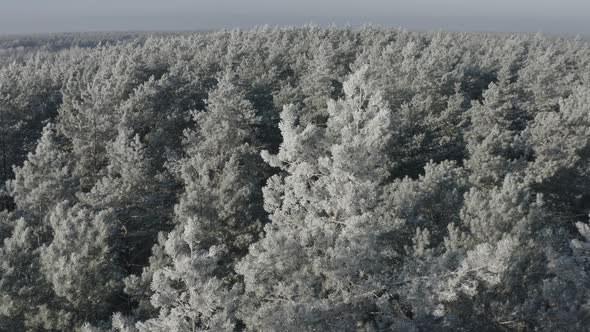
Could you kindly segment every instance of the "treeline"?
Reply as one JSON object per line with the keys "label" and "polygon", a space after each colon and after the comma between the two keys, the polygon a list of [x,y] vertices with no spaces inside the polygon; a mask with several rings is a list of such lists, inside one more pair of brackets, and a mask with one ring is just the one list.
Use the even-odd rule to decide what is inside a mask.
{"label": "treeline", "polygon": [[162,37],[176,35],[182,35],[188,33],[172,32],[94,32],[92,33],[62,33],[27,35],[0,35],[0,67],[14,61],[22,62],[39,53],[48,53],[77,48],[92,48],[102,45],[109,45],[144,41],[151,36],[157,36]]}
{"label": "treeline", "polygon": [[590,322],[590,45],[579,39],[549,39],[542,36],[421,33],[375,27],[353,28],[263,28],[165,36],[142,37],[126,42],[4,56],[0,69],[0,194],[0,331],[383,331],[503,331],[554,330],[585,331]]}

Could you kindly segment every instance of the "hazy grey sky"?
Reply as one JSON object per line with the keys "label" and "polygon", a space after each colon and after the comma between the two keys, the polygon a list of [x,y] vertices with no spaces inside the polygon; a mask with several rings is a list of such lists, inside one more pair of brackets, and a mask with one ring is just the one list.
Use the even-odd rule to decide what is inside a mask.
{"label": "hazy grey sky", "polygon": [[[526,30],[532,31],[590,33],[590,0],[373,0],[188,0],[0,0],[0,33],[69,31],[76,30],[150,30],[199,29],[244,26],[263,24],[300,24],[314,21],[321,24],[336,23],[340,24],[369,22],[428,29],[515,31]],[[428,21],[429,16],[434,20]]]}

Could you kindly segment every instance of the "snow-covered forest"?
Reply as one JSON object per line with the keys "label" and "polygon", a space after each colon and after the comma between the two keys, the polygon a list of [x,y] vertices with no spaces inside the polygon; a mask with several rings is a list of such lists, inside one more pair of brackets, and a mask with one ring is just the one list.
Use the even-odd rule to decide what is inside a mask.
{"label": "snow-covered forest", "polygon": [[380,27],[346,28],[308,26],[158,35],[68,35],[0,41],[0,331],[168,332],[223,331],[586,331],[590,323],[590,44],[580,38],[559,39],[538,35],[508,35],[411,32]]}

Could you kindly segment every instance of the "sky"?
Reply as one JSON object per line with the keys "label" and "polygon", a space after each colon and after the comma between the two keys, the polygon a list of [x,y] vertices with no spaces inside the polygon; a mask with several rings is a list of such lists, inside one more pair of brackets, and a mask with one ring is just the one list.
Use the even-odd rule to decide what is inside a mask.
{"label": "sky", "polygon": [[307,23],[349,25],[371,23],[420,30],[482,31],[501,32],[533,32],[583,34],[590,34],[590,0],[372,0],[168,0],[0,0],[0,34],[83,31],[160,30],[197,30],[240,27],[246,28],[257,25],[298,25]]}

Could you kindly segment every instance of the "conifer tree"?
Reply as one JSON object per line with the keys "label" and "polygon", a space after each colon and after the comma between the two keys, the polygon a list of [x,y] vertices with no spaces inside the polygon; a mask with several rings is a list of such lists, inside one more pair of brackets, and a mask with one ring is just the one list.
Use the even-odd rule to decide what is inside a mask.
{"label": "conifer tree", "polygon": [[10,234],[4,235],[5,240],[1,250],[3,265],[0,275],[0,293],[3,299],[2,304],[10,309],[2,314],[8,318],[17,321],[29,328],[61,329],[71,325],[73,317],[66,311],[62,311],[52,287],[47,281],[41,270],[40,254],[43,246],[51,242],[52,231],[47,220],[47,214],[58,204],[67,199],[73,198],[77,187],[77,179],[72,173],[70,156],[62,144],[62,140],[52,125],[47,125],[35,151],[31,153],[22,167],[15,168],[15,180],[9,183],[10,194],[15,198],[17,209],[14,215]]}
{"label": "conifer tree", "polygon": [[527,146],[522,137],[522,132],[527,126],[527,113],[520,108],[517,94],[513,88],[513,84],[503,81],[498,85],[492,83],[483,95],[484,103],[474,102],[469,112],[471,123],[467,133],[467,148],[469,156],[466,161],[466,165],[473,173],[471,180],[477,185],[483,186],[500,185],[506,175],[513,172],[522,172],[526,166],[527,159],[529,152]]}
{"label": "conifer tree", "polygon": [[[45,125],[45,121],[52,119],[61,100],[60,88],[62,79],[60,73],[68,69],[59,66],[51,57],[38,54],[22,62],[14,62],[0,69],[0,180],[1,186],[14,175],[12,167],[20,165],[26,158],[28,153],[33,151]],[[9,200],[4,200],[2,208],[8,208]]]}
{"label": "conifer tree", "polygon": [[52,210],[54,206],[65,200],[73,200],[77,191],[79,181],[74,172],[74,162],[63,137],[56,130],[54,124],[49,124],[44,128],[43,133],[34,152],[30,153],[23,166],[15,168],[15,179],[9,183],[9,192],[14,198],[18,209],[23,213],[30,216],[36,223],[40,223],[48,212]]}
{"label": "conifer tree", "polygon": [[69,78],[63,90],[63,103],[59,110],[57,129],[70,141],[72,154],[76,157],[75,174],[80,180],[80,191],[87,193],[104,174],[108,161],[104,143],[115,139],[117,135],[117,126],[121,118],[120,105],[131,93],[136,86],[141,83],[144,73],[140,70],[141,64],[136,57],[129,54],[130,50],[125,48],[110,50],[102,46],[93,54],[92,64],[74,71]]}
{"label": "conifer tree", "polygon": [[263,179],[265,166],[256,151],[257,145],[255,131],[257,119],[251,104],[245,100],[243,93],[225,76],[209,97],[207,111],[193,114],[197,128],[186,132],[185,145],[186,156],[180,163],[181,177],[184,183],[184,191],[176,208],[175,229],[159,244],[169,263],[157,269],[150,269],[146,272],[152,274],[152,304],[159,309],[159,318],[138,324],[139,330],[154,331],[179,331],[199,329],[232,329],[238,325],[236,316],[237,300],[241,291],[239,279],[233,270],[236,261],[245,254],[249,244],[257,239],[263,220],[261,193],[257,189]]}
{"label": "conifer tree", "polygon": [[[262,28],[208,33],[127,37],[112,35],[0,38],[0,331],[69,331],[108,332],[224,330],[299,331],[490,331],[585,331],[590,323],[589,281],[590,145],[590,44],[581,39],[413,32],[368,26],[361,29],[307,26],[299,28]],[[122,43],[97,45],[97,39],[116,40]]]}
{"label": "conifer tree", "polygon": [[[48,230],[30,225],[25,219],[21,218],[16,220],[10,236],[4,240],[0,252],[0,327],[7,330],[46,329],[58,329],[69,325],[71,318],[67,314],[53,311],[53,304],[47,301],[53,297],[50,285],[46,281],[41,271],[39,256],[41,241],[46,242],[49,235]],[[53,322],[43,319],[44,316],[53,316]]]}
{"label": "conifer tree", "polygon": [[248,255],[239,265],[238,270],[244,277],[248,301],[241,314],[249,329],[283,329],[287,330],[346,329],[352,326],[361,326],[370,321],[374,305],[374,297],[369,291],[365,296],[361,283],[367,277],[357,264],[367,264],[356,250],[365,250],[360,247],[347,247],[348,242],[373,216],[372,211],[379,203],[382,184],[388,179],[393,163],[388,157],[392,132],[392,114],[378,93],[372,93],[366,84],[367,68],[363,69],[352,75],[344,85],[345,99],[328,102],[328,119],[326,129],[310,124],[304,127],[297,126],[297,109],[286,106],[282,114],[281,129],[283,141],[278,155],[263,154],[269,164],[282,169],[282,175],[272,177],[265,188],[265,207],[271,215],[272,223],[265,227],[265,237],[251,247]]}
{"label": "conifer tree", "polygon": [[60,301],[60,306],[71,313],[72,319],[76,326],[81,326],[84,322],[107,318],[112,309],[111,305],[117,301],[113,298],[120,292],[122,285],[122,271],[116,262],[117,258],[116,247],[120,245],[120,241],[117,222],[111,210],[105,210],[99,213],[95,213],[78,205],[71,206],[67,201],[57,205],[48,218],[53,236],[50,244],[41,249],[40,260],[43,273]]}
{"label": "conifer tree", "polygon": [[98,180],[89,193],[78,193],[79,200],[96,211],[111,210],[119,225],[118,233],[123,236],[125,244],[119,248],[118,254],[126,271],[130,273],[136,272],[146,265],[150,249],[156,242],[158,232],[167,230],[169,226],[167,222],[169,210],[166,205],[169,199],[167,194],[160,189],[166,186],[168,178],[154,170],[150,157],[146,155],[146,148],[137,135],[133,135],[131,131],[123,125],[119,125],[117,138],[107,144],[106,151],[109,163],[106,169],[105,176]]}
{"label": "conifer tree", "polygon": [[[545,264],[545,254],[554,248],[559,248],[561,240],[556,236],[547,238],[547,234],[564,232],[560,225],[552,223],[555,216],[546,206],[542,195],[534,193],[520,177],[513,175],[507,175],[504,180],[502,186],[489,189],[472,188],[465,196],[465,202],[460,214],[461,221],[451,225],[445,243],[448,250],[445,256],[454,258],[437,274],[433,274],[434,293],[438,298],[438,306],[433,310],[433,314],[448,320],[452,316],[456,320],[448,323],[457,326],[466,326],[473,329],[494,326],[501,328],[505,324],[512,328],[532,328],[538,324],[528,318],[532,306],[539,305],[537,292],[548,275]],[[471,317],[481,317],[475,321]]]}
{"label": "conifer tree", "polygon": [[590,195],[590,108],[590,94],[586,87],[577,87],[569,98],[560,100],[559,104],[560,108],[559,112],[544,112],[537,114],[532,124],[527,131],[527,137],[534,154],[534,159],[527,171],[527,178],[533,184],[540,187],[540,190],[547,193],[551,203],[556,205],[556,208],[574,213],[579,221],[583,220],[590,209],[588,202]]}
{"label": "conifer tree", "polygon": [[305,123],[313,122],[319,124],[323,124],[327,115],[325,111],[328,99],[336,99],[341,96],[342,84],[339,80],[337,68],[337,61],[336,52],[332,47],[328,41],[322,41],[313,55],[313,59],[306,59],[305,64],[308,69],[299,82],[298,86],[301,90],[301,99],[296,101],[302,103],[305,109],[301,121]]}

